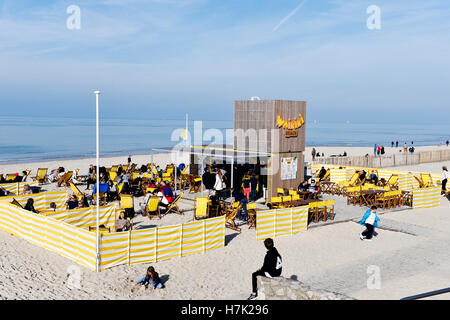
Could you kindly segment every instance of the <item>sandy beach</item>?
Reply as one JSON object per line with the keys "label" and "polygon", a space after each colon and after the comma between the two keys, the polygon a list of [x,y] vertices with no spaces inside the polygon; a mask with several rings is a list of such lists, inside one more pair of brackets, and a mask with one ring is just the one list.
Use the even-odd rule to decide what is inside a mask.
{"label": "sandy beach", "polygon": [[[359,241],[359,234],[363,229],[357,222],[364,212],[364,208],[349,209],[344,206],[337,208],[336,220],[330,223],[313,225],[304,233],[276,238],[275,244],[283,258],[283,276],[295,278],[313,287],[343,293],[357,299],[396,299],[415,294],[445,287],[450,277],[450,252],[447,247],[450,236],[450,202],[442,197],[441,207],[428,209],[403,209],[380,214],[382,222],[376,238],[371,242]],[[261,242],[256,241],[255,230],[243,226],[241,234],[227,228],[225,247],[198,254],[152,263],[165,283],[166,289],[153,291],[136,291],[128,285],[143,275],[148,264],[123,265],[97,273],[91,271],[55,253],[4,232],[0,230],[0,299],[245,299],[251,291],[251,273],[261,266],[266,251]],[[0,165],[1,174],[30,169],[34,175],[38,167],[56,168],[63,165],[67,170],[80,169],[80,174],[84,174],[94,159],[80,159],[54,162]],[[138,216],[135,220],[136,227],[151,225],[171,225],[191,221],[193,217],[193,201],[182,200],[181,207],[185,212],[184,216],[168,215],[159,220]],[[316,147],[317,151],[328,155],[341,153],[345,150],[348,155],[362,155],[373,152],[373,147],[361,148],[335,147]],[[367,289],[368,266],[379,266],[382,286],[378,289]],[[429,163],[419,166],[398,168],[440,174],[442,166],[450,163]],[[79,268],[81,276],[80,289],[68,287],[68,276],[71,266]],[[101,159],[101,165],[108,166],[126,162],[127,156]],[[154,155],[155,162],[162,167],[171,162],[170,155]],[[133,162],[139,165],[150,162],[150,156],[132,156]],[[446,147],[440,146],[418,147],[416,150],[434,150]],[[54,183],[43,187],[48,191],[58,189]],[[305,150],[306,162],[310,156],[311,147]],[[386,152],[399,152],[387,146]],[[140,199],[135,200],[136,209]]]}

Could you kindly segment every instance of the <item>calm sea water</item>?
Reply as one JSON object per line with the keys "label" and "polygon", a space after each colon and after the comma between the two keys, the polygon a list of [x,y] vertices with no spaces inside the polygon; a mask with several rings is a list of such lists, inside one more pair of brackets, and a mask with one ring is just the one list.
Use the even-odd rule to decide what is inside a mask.
{"label": "calm sea water", "polygon": [[[24,118],[0,117],[1,124],[0,135],[0,163],[13,163],[91,157],[95,157],[95,119],[76,119]],[[422,126],[414,125],[335,123],[315,123],[307,123],[306,132],[306,145],[311,146],[371,146],[375,143],[387,146],[393,141],[398,140],[401,146],[404,142],[414,141],[414,145],[430,145],[441,144],[450,139],[450,127],[445,125]],[[134,154],[148,154],[152,152],[152,148],[173,147],[181,141],[171,141],[172,132],[176,129],[183,129],[185,125],[185,120],[142,120],[100,119],[100,150],[101,156],[110,156]],[[226,129],[233,129],[233,120],[222,121],[203,121],[202,125],[204,131],[211,128],[217,129],[224,133]],[[193,119],[188,124],[191,132],[193,128]]]}

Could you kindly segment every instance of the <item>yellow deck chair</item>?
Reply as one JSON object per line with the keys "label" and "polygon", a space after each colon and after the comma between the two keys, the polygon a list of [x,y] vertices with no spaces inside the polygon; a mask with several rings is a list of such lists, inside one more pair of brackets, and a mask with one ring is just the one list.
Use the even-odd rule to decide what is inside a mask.
{"label": "yellow deck chair", "polygon": [[111,168],[110,172],[117,172],[118,170],[118,165],[113,165]]}
{"label": "yellow deck chair", "polygon": [[299,193],[295,190],[289,190],[289,195],[293,196],[298,194]]}
{"label": "yellow deck chair", "polygon": [[225,221],[225,226],[236,231],[241,232],[241,227],[240,229],[237,225],[236,227],[235,219],[237,216],[239,211],[242,207],[244,205],[240,204],[235,208],[231,211],[232,212],[226,214]]}
{"label": "yellow deck chair", "polygon": [[85,194],[81,192],[78,188],[73,182],[69,182],[69,184],[71,188],[71,189],[77,197],[78,201],[81,201],[85,195]]}
{"label": "yellow deck chair", "polygon": [[194,220],[208,218],[208,198],[206,197],[197,197],[196,200],[196,202],[194,210]]}
{"label": "yellow deck chair", "polygon": [[432,179],[431,174],[421,173],[420,175],[424,185],[425,185],[425,189],[427,187],[431,187],[433,186],[433,182]]}
{"label": "yellow deck chair", "polygon": [[329,167],[326,172],[322,178],[321,177],[320,181],[324,181],[329,180],[330,175],[331,171],[331,170]]}
{"label": "yellow deck chair", "polygon": [[48,168],[38,168],[37,175],[34,177],[32,177],[33,182],[34,181],[38,181],[40,183],[44,183],[48,182],[47,178],[47,174]]}
{"label": "yellow deck chair", "polygon": [[394,174],[388,179],[388,180],[386,185],[390,187],[390,189],[397,190],[398,190],[398,180],[399,176]]}
{"label": "yellow deck chair", "polygon": [[115,180],[117,176],[117,172],[115,171],[111,171],[109,174],[110,179],[113,181]]}
{"label": "yellow deck chair", "polygon": [[323,217],[323,221],[325,221],[329,219],[334,220],[335,213],[334,209],[335,205],[335,201],[333,200],[328,200],[323,203],[325,208]]}
{"label": "yellow deck chair", "polygon": [[155,215],[159,217],[161,219],[159,204],[159,197],[150,197],[146,206],[146,214],[150,220],[151,218],[152,220],[152,216]]}
{"label": "yellow deck chair", "polygon": [[292,201],[299,201],[300,199],[300,195],[298,194],[294,194],[296,195],[292,195]]}
{"label": "yellow deck chair", "polygon": [[123,165],[122,168],[123,171],[126,172],[127,172],[129,166],[127,165]]}
{"label": "yellow deck chair", "polygon": [[133,195],[127,194],[121,194],[120,197],[120,209],[127,209],[134,208],[134,199]]}
{"label": "yellow deck chair", "polygon": [[72,177],[73,173],[73,171],[67,171],[63,176],[58,179],[57,184],[58,187],[65,186],[69,186],[69,181]]}
{"label": "yellow deck chair", "polygon": [[16,176],[16,174],[14,173],[10,173],[12,174],[7,174],[5,180],[7,181],[5,182],[10,182],[15,180]]}
{"label": "yellow deck chair", "polygon": [[278,196],[284,196],[285,192],[283,188],[277,188],[277,192]]}
{"label": "yellow deck chair", "polygon": [[179,196],[169,205],[167,210],[166,213],[167,214],[171,212],[178,213],[176,214],[184,215],[184,213],[179,209],[178,205],[182,198],[184,194],[184,192],[181,192]]}
{"label": "yellow deck chair", "polygon": [[289,196],[282,196],[282,202],[284,207],[290,207],[291,205],[292,200],[292,196],[288,195]]}
{"label": "yellow deck chair", "polygon": [[275,208],[273,209],[280,208],[282,205],[282,197],[272,197],[271,200],[271,208]]}

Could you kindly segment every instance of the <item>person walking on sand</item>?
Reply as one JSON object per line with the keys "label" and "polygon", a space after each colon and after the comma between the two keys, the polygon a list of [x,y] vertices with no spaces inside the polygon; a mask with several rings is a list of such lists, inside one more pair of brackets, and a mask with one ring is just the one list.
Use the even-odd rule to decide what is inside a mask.
{"label": "person walking on sand", "polygon": [[379,226],[378,225],[378,221],[380,221],[379,217],[377,215],[377,208],[376,206],[372,206],[369,210],[366,211],[363,217],[358,223],[366,227],[366,231],[365,229],[360,235],[360,239],[363,240],[367,241],[371,241],[374,232],[374,228]]}
{"label": "person walking on sand", "polygon": [[312,153],[312,159],[314,162],[316,155],[316,150],[313,146]]}
{"label": "person walking on sand", "polygon": [[450,176],[446,166],[443,166],[442,169],[443,170],[442,175],[442,189],[441,194],[445,195],[446,193],[446,185]]}
{"label": "person walking on sand", "polygon": [[398,148],[399,143],[400,142],[396,141],[396,148]]}
{"label": "person walking on sand", "polygon": [[448,147],[450,142],[447,140],[446,143],[447,148]]}
{"label": "person walking on sand", "polygon": [[377,152],[377,144],[375,144],[374,147],[374,156],[376,156]]}
{"label": "person walking on sand", "polygon": [[280,276],[282,271],[282,260],[281,256],[278,252],[274,245],[273,239],[269,238],[264,240],[264,244],[267,250],[266,257],[265,255],[263,266],[256,271],[257,272],[252,273],[252,292],[250,296],[249,296],[247,300],[254,300],[257,296],[257,276],[264,276],[269,278],[276,277]]}

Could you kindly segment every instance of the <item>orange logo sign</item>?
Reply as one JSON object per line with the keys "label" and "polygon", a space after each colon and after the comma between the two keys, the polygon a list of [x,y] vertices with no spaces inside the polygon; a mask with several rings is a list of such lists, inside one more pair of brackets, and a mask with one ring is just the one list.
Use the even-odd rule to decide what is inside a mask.
{"label": "orange logo sign", "polygon": [[290,117],[288,120],[283,119],[278,113],[277,122],[276,124],[278,128],[284,128],[286,137],[296,137],[298,134],[298,130],[305,122],[303,118],[302,114],[299,114],[299,118],[295,117],[293,121]]}

